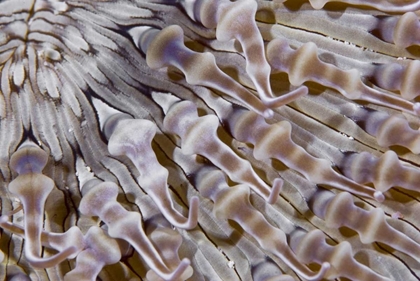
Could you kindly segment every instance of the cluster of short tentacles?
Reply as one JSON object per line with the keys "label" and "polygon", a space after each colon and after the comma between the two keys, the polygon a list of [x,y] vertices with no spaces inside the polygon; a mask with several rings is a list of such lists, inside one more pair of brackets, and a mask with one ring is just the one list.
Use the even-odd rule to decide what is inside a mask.
{"label": "cluster of short tentacles", "polygon": [[419,191],[420,187],[420,104],[417,99],[420,94],[420,2],[411,0],[276,1],[251,0],[111,1],[6,0],[0,3],[0,200],[0,280],[249,280],[262,281],[287,280],[417,280],[420,275]]}

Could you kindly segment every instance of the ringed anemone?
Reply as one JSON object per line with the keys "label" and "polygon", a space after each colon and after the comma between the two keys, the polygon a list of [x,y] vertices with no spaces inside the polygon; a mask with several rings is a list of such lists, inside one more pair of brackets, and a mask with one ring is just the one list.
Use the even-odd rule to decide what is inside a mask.
{"label": "ringed anemone", "polygon": [[2,0],[0,4],[0,262],[0,280],[336,280],[418,280],[420,275],[419,195],[420,185],[420,102],[420,44],[419,1],[359,0],[328,1],[316,0],[211,0],[97,0]]}

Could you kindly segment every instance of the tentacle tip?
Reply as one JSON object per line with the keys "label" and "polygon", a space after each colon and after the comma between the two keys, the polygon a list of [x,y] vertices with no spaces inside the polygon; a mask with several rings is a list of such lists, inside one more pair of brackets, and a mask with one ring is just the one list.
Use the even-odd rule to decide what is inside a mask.
{"label": "tentacle tip", "polygon": [[268,97],[262,96],[261,99],[263,103],[264,104],[270,108],[278,108],[296,100],[297,99],[308,94],[309,90],[306,86],[299,86],[299,87],[289,92],[277,97]]}
{"label": "tentacle tip", "polygon": [[330,268],[331,266],[329,262],[323,262],[319,271],[317,272],[312,272],[312,270],[310,274],[303,274],[303,272],[297,273],[306,280],[311,281],[317,281],[323,279],[325,275]]}
{"label": "tentacle tip", "polygon": [[196,227],[198,222],[198,215],[199,203],[199,199],[197,196],[193,196],[190,200],[189,215],[188,220],[189,222],[187,227],[185,228],[188,229],[192,229]]}
{"label": "tentacle tip", "polygon": [[323,277],[325,275],[327,271],[331,268],[331,266],[329,262],[323,262],[321,266],[321,268],[319,272],[322,273]]}
{"label": "tentacle tip", "polygon": [[301,85],[303,86],[299,86],[295,91],[299,94],[296,95],[300,96],[304,96],[308,94],[309,92],[309,90],[307,86]]}
{"label": "tentacle tip", "polygon": [[317,281],[323,279],[323,278],[327,272],[331,267],[330,263],[328,262],[323,262],[319,271],[314,275],[309,278],[306,279],[309,281]]}
{"label": "tentacle tip", "polygon": [[273,204],[276,203],[277,200],[281,191],[284,181],[280,178],[276,178],[273,183],[271,191],[269,197],[268,196],[267,201],[269,204]]}
{"label": "tentacle tip", "polygon": [[379,202],[383,202],[385,199],[385,197],[381,191],[376,191],[375,190],[374,195],[375,200]]}
{"label": "tentacle tip", "polygon": [[263,113],[263,117],[267,119],[269,119],[273,117],[274,115],[274,111],[270,109],[266,109]]}
{"label": "tentacle tip", "polygon": [[192,196],[190,200],[190,208],[193,208],[198,210],[199,202],[199,197],[197,196]]}
{"label": "tentacle tip", "polygon": [[321,9],[325,6],[326,2],[326,1],[311,0],[308,2],[310,2],[312,7],[316,10],[320,10]]}
{"label": "tentacle tip", "polygon": [[0,225],[6,223],[8,221],[9,217],[6,213],[5,215],[0,216]]}
{"label": "tentacle tip", "polygon": [[178,266],[173,272],[170,277],[169,280],[178,280],[184,273],[187,269],[190,264],[190,260],[186,258],[184,258]]}
{"label": "tentacle tip", "polygon": [[323,278],[327,272],[331,267],[330,263],[328,262],[323,262],[321,266],[321,268],[317,274],[315,279],[313,280],[319,280]]}
{"label": "tentacle tip", "polygon": [[420,103],[418,102],[417,102],[413,104],[413,109],[414,113],[418,116],[420,116]]}

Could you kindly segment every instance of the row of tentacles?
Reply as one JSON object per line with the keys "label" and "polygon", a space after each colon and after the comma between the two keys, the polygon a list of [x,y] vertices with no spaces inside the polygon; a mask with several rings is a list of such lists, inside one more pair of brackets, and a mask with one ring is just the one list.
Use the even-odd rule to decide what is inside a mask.
{"label": "row of tentacles", "polygon": [[[319,187],[306,199],[312,212],[332,227],[346,226],[357,232],[363,243],[381,242],[420,261],[420,244],[387,224],[383,210],[379,208],[368,211],[354,204],[351,193],[381,202],[385,199],[383,193],[393,186],[418,191],[419,170],[402,164],[394,151],[388,151],[380,159],[368,153],[351,154],[341,163],[336,163],[342,174],[333,169],[329,161],[312,156],[292,140],[290,122],[267,123],[275,109],[307,94],[309,90],[301,84],[309,80],[334,89],[349,99],[363,100],[416,115],[420,115],[420,105],[411,101],[416,95],[418,84],[402,82],[413,77],[420,67],[417,60],[404,65],[380,65],[372,77],[380,88],[401,92],[401,97],[366,86],[357,70],[342,70],[318,59],[315,44],[308,43],[294,51],[285,40],[275,39],[265,46],[254,19],[257,11],[257,3],[251,0],[229,1],[198,1],[184,3],[187,14],[208,28],[216,28],[217,40],[224,41],[235,39],[240,42],[247,63],[246,70],[260,98],[219,69],[212,54],[192,51],[184,45],[182,29],[178,26],[170,26],[162,30],[146,27],[135,27],[128,32],[137,46],[146,56],[148,65],[153,69],[172,66],[182,71],[188,83],[215,89],[245,107],[234,107],[223,113],[222,123],[216,115],[200,115],[194,103],[169,95],[155,97],[164,112],[164,133],[180,139],[180,146],[184,155],[202,155],[213,165],[205,163],[194,172],[194,185],[202,196],[214,202],[214,214],[218,219],[235,221],[267,251],[280,258],[301,277],[308,280],[343,277],[353,280],[390,280],[355,260],[349,243],[342,242],[334,246],[327,244],[325,235],[319,230],[308,231],[298,228],[289,235],[289,243],[285,233],[268,222],[249,200],[251,190],[264,198],[267,204],[275,204],[281,191],[283,180],[279,177],[267,183],[261,179],[249,162],[240,157],[218,137],[218,130],[227,130],[237,141],[253,145],[253,156],[258,160],[276,159],[298,172],[312,183],[330,186],[342,191],[337,194]],[[8,185],[8,190],[20,200],[22,207],[0,217],[0,227],[25,239],[25,257],[32,266],[44,268],[54,266],[68,259],[76,258],[76,267],[64,276],[64,280],[94,280],[105,265],[117,263],[130,245],[139,253],[149,270],[146,277],[151,280],[186,280],[192,275],[190,261],[177,255],[181,242],[180,237],[168,232],[167,222],[156,222],[159,241],[153,241],[145,234],[140,213],[126,210],[117,200],[118,187],[115,183],[94,178],[84,183],[81,189],[82,197],[79,207],[80,213],[85,216],[99,217],[106,227],[91,226],[85,235],[76,227],[71,227],[65,234],[42,231],[45,203],[54,186],[54,181],[41,173],[48,161],[48,154],[35,144],[27,141],[10,158],[10,167],[19,175]],[[140,174],[137,181],[146,191],[168,222],[179,229],[193,229],[197,226],[199,201],[196,196],[191,198],[187,217],[175,209],[168,188],[168,170],[159,162],[151,145],[158,129],[150,120],[134,119],[126,114],[107,115],[102,131],[108,140],[108,150],[112,156],[129,158]],[[416,153],[420,152],[419,132],[410,128],[406,119],[385,113],[369,114],[361,108],[351,118],[365,118],[367,125],[365,130],[376,138],[380,146],[400,145]],[[395,35],[385,34],[383,38],[405,47],[418,43],[397,30],[408,30],[400,26],[418,25],[418,17],[409,12],[386,22],[386,27],[395,26]],[[290,83],[298,88],[279,97],[274,96],[270,88],[269,75],[274,72],[285,72],[289,75]],[[364,5],[392,12],[418,10],[420,4],[391,4],[386,1],[363,1]],[[24,227],[11,223],[8,219],[22,209],[24,213]],[[41,256],[42,246],[56,250],[57,254],[47,258]],[[305,264],[316,263],[321,266],[318,272],[311,271]],[[328,1],[310,1],[314,8],[320,8]],[[20,79],[17,73],[12,71],[13,83],[19,84]],[[390,73],[399,77],[392,84],[388,83]],[[293,280],[291,276],[281,275],[275,280]],[[366,184],[373,183],[375,189]]]}

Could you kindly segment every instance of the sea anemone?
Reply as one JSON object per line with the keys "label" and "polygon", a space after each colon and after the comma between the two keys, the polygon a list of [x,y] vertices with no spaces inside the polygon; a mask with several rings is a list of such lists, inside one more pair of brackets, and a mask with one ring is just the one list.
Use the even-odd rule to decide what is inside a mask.
{"label": "sea anemone", "polygon": [[419,194],[420,184],[420,47],[419,1],[360,0],[272,0],[133,0],[2,0],[0,4],[0,204],[0,280],[230,280],[272,281],[277,280],[420,280]]}

